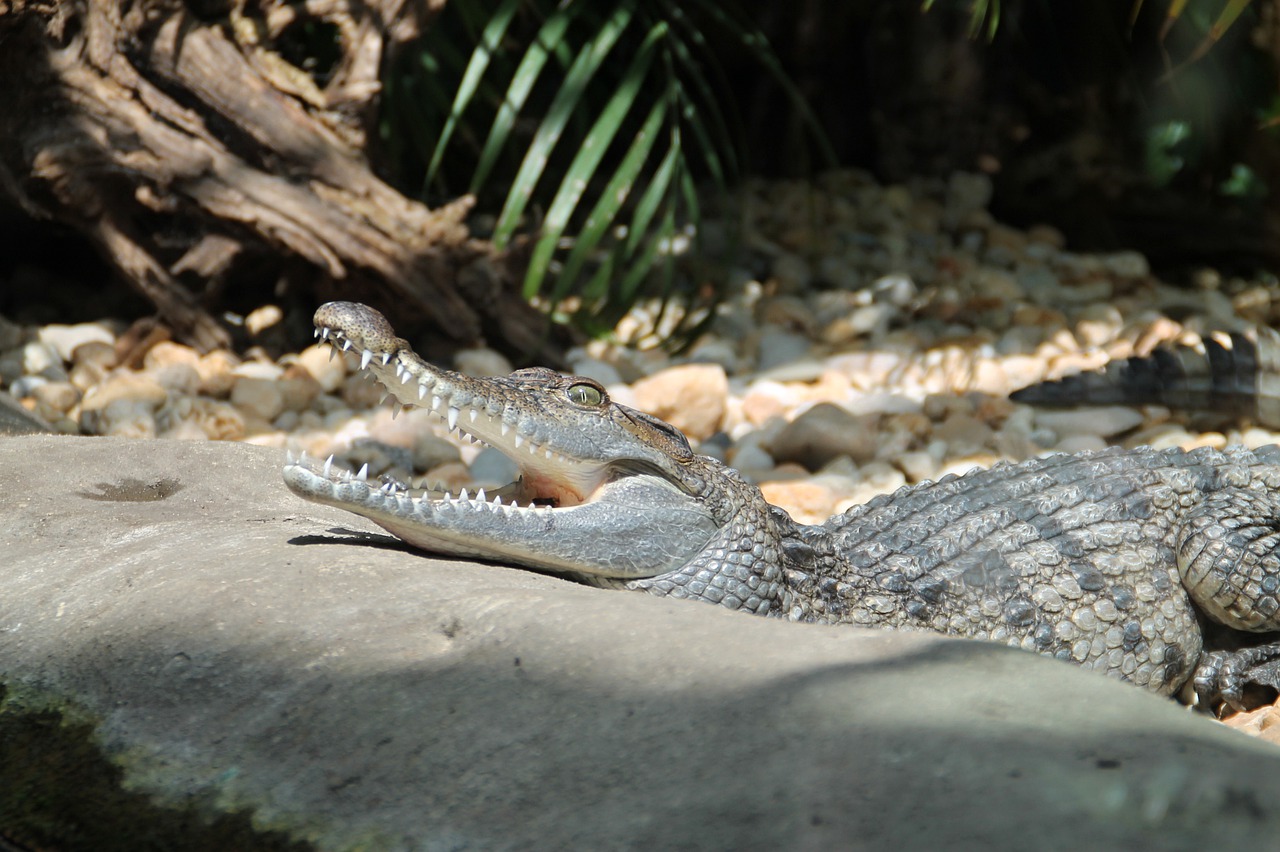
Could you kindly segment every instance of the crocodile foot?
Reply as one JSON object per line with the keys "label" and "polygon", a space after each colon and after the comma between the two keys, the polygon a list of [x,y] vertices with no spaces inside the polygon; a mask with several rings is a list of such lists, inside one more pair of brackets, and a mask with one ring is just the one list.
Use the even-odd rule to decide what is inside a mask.
{"label": "crocodile foot", "polygon": [[1248,686],[1259,686],[1280,692],[1280,641],[1231,651],[1212,651],[1204,654],[1194,676],[1193,683],[1197,706],[1209,712],[1216,712],[1223,704],[1237,711],[1248,709],[1243,695]]}

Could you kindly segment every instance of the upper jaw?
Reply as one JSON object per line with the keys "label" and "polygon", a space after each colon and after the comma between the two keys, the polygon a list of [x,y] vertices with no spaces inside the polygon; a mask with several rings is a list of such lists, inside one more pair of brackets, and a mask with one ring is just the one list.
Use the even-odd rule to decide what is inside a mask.
{"label": "upper jaw", "polygon": [[[567,452],[553,429],[529,410],[530,392],[537,393],[537,389],[516,387],[510,379],[470,377],[432,365],[418,357],[401,339],[389,338],[396,346],[394,351],[387,349],[388,341],[381,337],[373,344],[382,348],[377,351],[360,338],[351,338],[341,329],[318,324],[315,336],[341,350],[359,352],[361,367],[371,372],[401,406],[426,409],[446,423],[449,431],[461,439],[494,447],[515,461],[522,473],[520,482],[501,491],[506,495],[564,507],[585,502],[611,475],[611,465],[601,460],[579,458]],[[317,323],[322,319],[324,308],[317,312]]]}

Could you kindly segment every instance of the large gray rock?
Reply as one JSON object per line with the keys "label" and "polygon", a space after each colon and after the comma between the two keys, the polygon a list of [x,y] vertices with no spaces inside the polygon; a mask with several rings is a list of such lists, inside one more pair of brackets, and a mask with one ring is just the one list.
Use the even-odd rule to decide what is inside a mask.
{"label": "large gray rock", "polygon": [[[122,770],[122,786],[139,793],[128,807],[248,813],[254,826],[331,849],[650,848],[1264,848],[1280,835],[1280,752],[1128,685],[1011,649],[934,637],[798,625],[734,614],[705,605],[592,589],[526,571],[420,557],[354,516],[300,502],[279,481],[280,454],[243,445],[40,436],[0,440],[0,682],[7,694],[0,720],[55,714],[93,726],[92,744]],[[41,765],[0,768],[0,835],[16,836],[17,785],[41,774]],[[86,809],[100,794],[87,781],[69,775],[44,778]],[[83,847],[114,848],[81,821]]]}

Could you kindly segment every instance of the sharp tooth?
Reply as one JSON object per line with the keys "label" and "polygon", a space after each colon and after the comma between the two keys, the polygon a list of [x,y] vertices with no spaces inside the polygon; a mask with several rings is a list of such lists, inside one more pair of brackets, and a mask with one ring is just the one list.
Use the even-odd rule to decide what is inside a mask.
{"label": "sharp tooth", "polygon": [[338,350],[331,346],[329,349],[329,360],[330,363],[337,354]]}
{"label": "sharp tooth", "polygon": [[478,415],[478,411],[474,408],[469,410],[469,415],[470,421],[474,423],[477,419]]}
{"label": "sharp tooth", "polygon": [[476,494],[476,500],[483,502],[485,502],[487,498],[486,497],[484,488],[480,488]]}
{"label": "sharp tooth", "polygon": [[517,433],[514,437],[514,447],[519,448],[522,444],[524,440],[522,436]]}
{"label": "sharp tooth", "polygon": [[500,433],[502,437],[506,436],[510,430],[510,426],[503,421],[500,421]]}
{"label": "sharp tooth", "polygon": [[425,399],[426,395],[428,391],[427,383],[423,382],[419,383],[418,390],[418,396],[420,401]]}
{"label": "sharp tooth", "polygon": [[545,449],[545,457],[548,459],[552,459],[554,454],[552,450],[551,449],[547,449],[546,451]]}
{"label": "sharp tooth", "polygon": [[393,405],[391,412],[391,419],[395,420],[400,412],[403,410],[401,406],[397,405]]}
{"label": "sharp tooth", "polygon": [[431,408],[436,411],[438,411],[441,405],[441,398],[437,395],[432,395]]}
{"label": "sharp tooth", "polygon": [[383,353],[382,358],[382,362],[384,366],[390,362],[391,358],[391,353]]}
{"label": "sharp tooth", "polygon": [[459,498],[460,500],[465,501],[469,500],[468,490],[464,486],[461,490]]}
{"label": "sharp tooth", "polygon": [[360,369],[364,369],[367,368],[373,356],[372,350],[364,349],[361,354]]}
{"label": "sharp tooth", "polygon": [[343,339],[342,343],[342,347],[343,351],[347,351],[351,350],[353,346],[352,342],[348,339]]}
{"label": "sharp tooth", "polygon": [[368,464],[364,463],[355,477],[360,481],[367,481],[368,469]]}
{"label": "sharp tooth", "polygon": [[390,392],[386,392],[380,399],[379,405],[385,405],[390,398],[391,400],[391,396]]}
{"label": "sharp tooth", "polygon": [[456,428],[459,414],[459,409],[455,407],[450,406],[447,413],[447,419],[449,428],[451,431]]}
{"label": "sharp tooth", "polygon": [[326,478],[330,477],[334,456],[330,455],[325,461],[323,469],[323,474]]}
{"label": "sharp tooth", "polygon": [[530,443],[529,449],[531,454],[536,454],[540,448],[537,445]]}
{"label": "sharp tooth", "polygon": [[317,339],[321,337],[321,328],[315,328],[314,330],[313,337]]}
{"label": "sharp tooth", "polygon": [[495,506],[502,506],[502,498],[500,494],[495,496],[493,502]]}

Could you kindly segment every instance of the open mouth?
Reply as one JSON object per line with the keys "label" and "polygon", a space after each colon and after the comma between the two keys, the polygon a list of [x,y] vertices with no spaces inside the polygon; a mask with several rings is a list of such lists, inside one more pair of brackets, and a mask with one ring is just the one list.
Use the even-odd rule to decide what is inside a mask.
{"label": "open mouth", "polygon": [[440,420],[459,441],[495,448],[515,462],[521,475],[513,482],[498,488],[463,489],[457,494],[438,489],[416,489],[388,475],[370,483],[367,464],[355,473],[336,467],[332,456],[319,466],[304,457],[290,462],[336,485],[360,482],[389,496],[484,509],[550,509],[574,507],[591,501],[611,476],[609,465],[576,460],[541,440],[530,417],[501,399],[496,385],[488,388],[485,380],[472,380],[443,371],[436,374],[409,366],[418,358],[409,351],[375,352],[350,339],[342,330],[321,325],[316,330],[316,337],[331,344],[334,351],[359,351],[361,368],[369,371],[386,389],[395,415],[402,409],[422,408]]}

